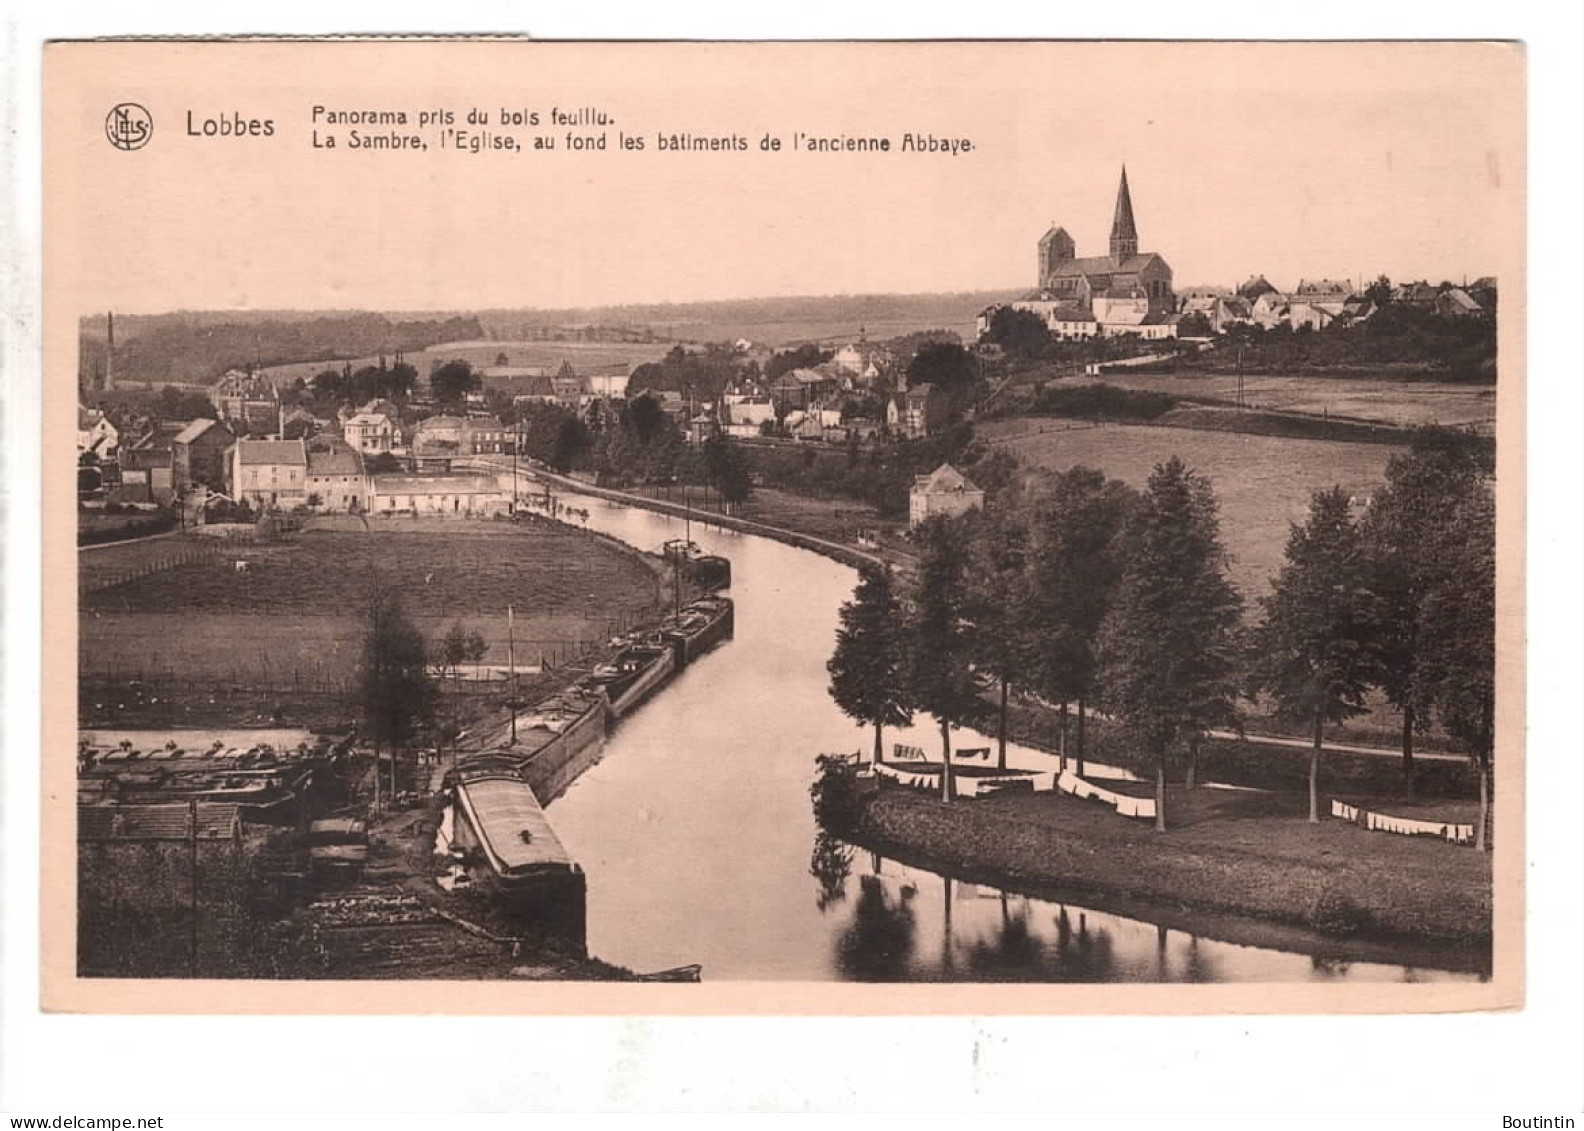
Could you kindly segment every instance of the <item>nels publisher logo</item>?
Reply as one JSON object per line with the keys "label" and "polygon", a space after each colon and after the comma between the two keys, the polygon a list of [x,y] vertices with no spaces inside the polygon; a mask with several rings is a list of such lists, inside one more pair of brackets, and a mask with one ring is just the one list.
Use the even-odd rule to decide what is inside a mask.
{"label": "nels publisher logo", "polygon": [[110,143],[118,149],[130,151],[142,148],[151,139],[153,128],[152,117],[147,109],[135,102],[124,102],[112,107],[105,121],[105,132]]}

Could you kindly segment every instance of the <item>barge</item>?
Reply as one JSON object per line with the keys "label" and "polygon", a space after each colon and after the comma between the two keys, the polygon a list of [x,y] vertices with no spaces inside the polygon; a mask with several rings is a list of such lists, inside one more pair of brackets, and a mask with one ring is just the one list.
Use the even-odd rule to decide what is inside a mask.
{"label": "barge", "polygon": [[611,713],[619,718],[634,708],[673,675],[677,667],[675,650],[661,639],[626,645],[610,661],[598,665],[579,685],[591,690],[603,690],[609,702]]}
{"label": "barge", "polygon": [[524,777],[495,757],[484,756],[459,767],[453,789],[453,846],[460,850],[468,874],[475,886],[490,893],[501,907],[535,929],[575,942],[581,949],[586,943],[586,876],[556,836],[533,789]]}
{"label": "barge", "polygon": [[675,650],[677,667],[682,667],[694,662],[711,649],[732,636],[734,629],[734,605],[729,598],[711,594],[694,601],[662,623],[658,634]]}
{"label": "barge", "polygon": [[731,587],[731,561],[723,556],[706,553],[695,543],[685,538],[671,540],[663,543],[662,556],[675,567],[681,577],[691,584],[703,589],[714,590]]}

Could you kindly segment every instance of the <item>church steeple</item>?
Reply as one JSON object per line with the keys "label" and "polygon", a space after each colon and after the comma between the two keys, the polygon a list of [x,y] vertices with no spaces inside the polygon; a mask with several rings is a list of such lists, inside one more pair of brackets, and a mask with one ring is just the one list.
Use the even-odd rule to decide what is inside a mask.
{"label": "church steeple", "polygon": [[1110,253],[1113,258],[1121,260],[1138,255],[1138,236],[1131,201],[1125,165],[1122,169],[1110,239]]}

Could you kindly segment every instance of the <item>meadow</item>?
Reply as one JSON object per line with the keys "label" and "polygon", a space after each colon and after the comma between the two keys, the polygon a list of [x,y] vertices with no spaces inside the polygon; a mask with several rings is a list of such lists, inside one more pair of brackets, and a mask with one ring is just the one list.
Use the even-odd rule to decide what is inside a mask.
{"label": "meadow", "polygon": [[[480,633],[488,643],[487,664],[506,663],[509,631],[520,663],[556,662],[636,621],[662,600],[656,572],[636,554],[590,534],[549,525],[447,522],[376,521],[368,531],[309,530],[283,542],[228,544],[224,552],[103,588],[93,588],[104,577],[156,553],[147,545],[129,545],[85,554],[80,589],[80,663],[82,674],[218,680],[274,686],[332,686],[350,676],[361,648],[366,602],[376,584],[396,589],[409,616],[429,640],[436,639],[457,621]],[[185,539],[156,542],[166,555]],[[508,630],[507,605],[514,606],[514,625]]]}
{"label": "meadow", "polygon": [[[1497,394],[1494,386],[1424,381],[1405,381],[1356,377],[1317,377],[1246,374],[1242,378],[1245,407],[1367,421],[1409,427],[1430,424],[1461,427],[1472,426],[1486,434],[1494,433]],[[1104,383],[1128,389],[1155,391],[1178,397],[1211,399],[1236,404],[1239,378],[1234,374],[1131,374],[1116,372],[1105,374]]]}
{"label": "meadow", "polygon": [[1072,421],[1024,418],[985,422],[976,426],[976,434],[1017,457],[1024,469],[1061,471],[1084,464],[1142,489],[1154,467],[1175,455],[1211,482],[1220,505],[1221,535],[1231,558],[1230,572],[1234,582],[1249,602],[1264,594],[1282,563],[1290,525],[1305,518],[1313,491],[1339,484],[1351,494],[1367,494],[1383,482],[1387,461],[1397,449],[1387,445],[1306,440],[1139,425],[1093,425]]}

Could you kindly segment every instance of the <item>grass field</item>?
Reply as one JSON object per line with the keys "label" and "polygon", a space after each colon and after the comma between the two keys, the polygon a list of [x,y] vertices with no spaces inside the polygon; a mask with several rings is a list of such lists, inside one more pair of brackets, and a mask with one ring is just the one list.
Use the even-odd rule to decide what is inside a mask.
{"label": "grass field", "polygon": [[[1452,426],[1472,425],[1488,434],[1494,431],[1496,408],[1495,387],[1435,382],[1415,382],[1349,377],[1309,377],[1245,374],[1243,378],[1244,403],[1251,408],[1356,419],[1408,427],[1429,424]],[[1236,403],[1239,378],[1233,374],[1128,374],[1119,372],[1105,375],[1104,382],[1118,387]]]}
{"label": "grass field", "polygon": [[[519,664],[566,658],[578,642],[600,641],[641,615],[657,601],[657,573],[634,554],[597,537],[554,526],[453,522],[438,530],[432,522],[412,531],[395,521],[366,531],[310,531],[278,544],[239,544],[210,560],[192,562],[80,595],[80,665],[84,674],[223,680],[279,686],[330,686],[349,677],[361,645],[364,603],[375,583],[396,586],[414,623],[432,640],[457,621],[483,634],[489,646],[486,663],[505,664],[508,650],[507,605],[516,608],[513,636]],[[84,579],[169,553],[186,538],[85,553]],[[236,559],[248,562],[246,573],[235,570]]]}
{"label": "grass field", "polygon": [[1367,492],[1382,483],[1387,460],[1396,449],[1387,445],[1328,442],[1133,425],[1088,426],[1074,422],[1013,419],[986,422],[976,427],[976,433],[1016,456],[1026,469],[1064,470],[1083,464],[1142,488],[1154,466],[1177,454],[1190,468],[1210,479],[1221,507],[1221,534],[1230,554],[1232,578],[1247,600],[1264,594],[1281,565],[1290,524],[1304,520],[1312,491],[1338,484],[1351,493]]}
{"label": "grass field", "polygon": [[[619,365],[631,366],[660,359],[672,345],[667,342],[636,344],[608,342],[511,341],[480,341],[443,344],[404,356],[417,369],[421,383],[427,380],[432,363],[463,359],[477,368],[493,366],[503,352],[512,366],[545,366],[555,370],[566,360],[579,372]],[[346,362],[319,360],[266,367],[263,372],[279,384],[290,384],[300,377],[308,381],[327,368],[340,369]],[[353,370],[378,363],[378,357],[351,360]]]}

